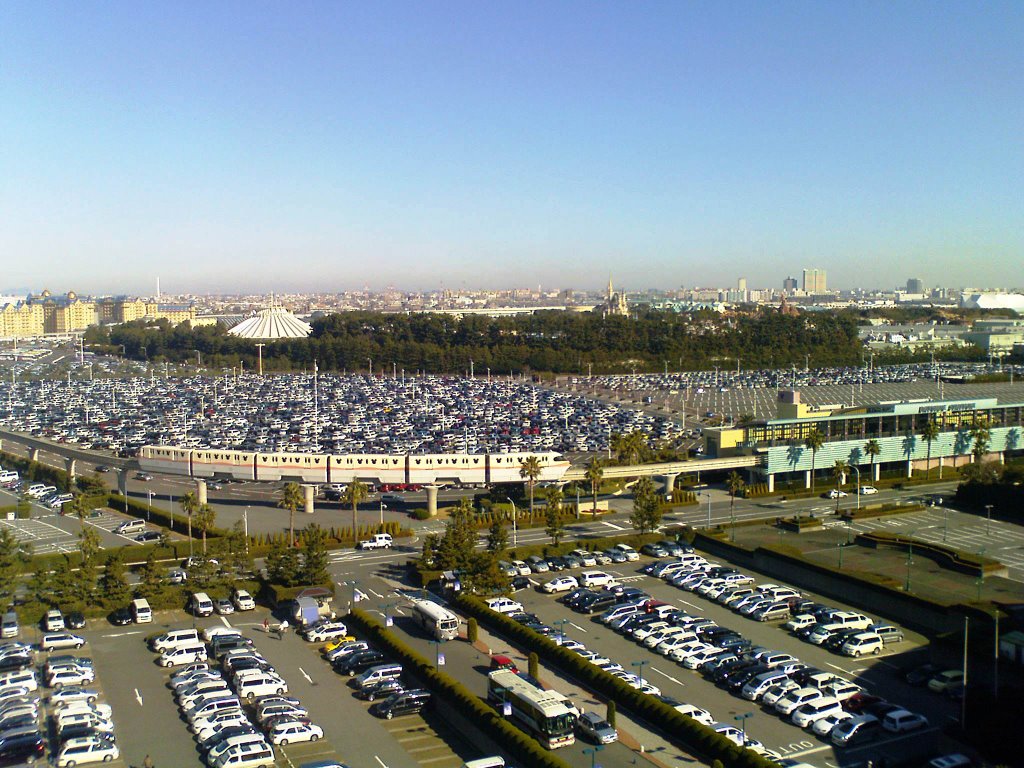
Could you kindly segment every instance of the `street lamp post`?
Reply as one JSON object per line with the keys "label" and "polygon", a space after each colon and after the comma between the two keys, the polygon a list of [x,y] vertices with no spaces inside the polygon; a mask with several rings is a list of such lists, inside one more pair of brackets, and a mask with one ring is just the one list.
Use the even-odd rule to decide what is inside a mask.
{"label": "street lamp post", "polygon": [[861,494],[860,473],[859,468],[855,465],[851,464],[850,467],[856,474],[856,508],[859,512],[861,501]]}
{"label": "street lamp post", "polygon": [[[982,589],[984,582],[984,569],[980,567],[978,576],[976,582],[977,590],[976,601],[980,602]],[[983,558],[986,550],[986,547],[981,547],[978,552],[979,559]]]}
{"label": "street lamp post", "polygon": [[638,674],[640,686],[642,689],[643,685],[643,667],[650,662],[646,660],[637,661],[631,662],[631,666],[638,668]]}
{"label": "street lamp post", "polygon": [[589,755],[591,758],[591,768],[600,768],[596,763],[596,754],[605,748],[601,745],[595,745],[592,747],[587,747],[582,750],[584,755]]}
{"label": "street lamp post", "polygon": [[985,507],[987,515],[986,536],[989,536],[991,533],[991,513],[993,506],[992,504],[986,504]]}
{"label": "street lamp post", "polygon": [[565,641],[564,625],[571,622],[569,618],[563,618],[554,621],[553,623],[558,627],[559,633],[558,638],[559,636],[560,643]]}
{"label": "street lamp post", "polygon": [[152,505],[153,493],[152,491],[147,491],[148,504],[147,511],[147,522],[150,522],[151,516]]}
{"label": "street lamp post", "polygon": [[906,562],[906,569],[905,592],[911,592],[911,569],[913,561],[913,536],[916,531],[911,533],[908,539],[908,552]]}
{"label": "street lamp post", "polygon": [[383,511],[387,508],[381,499],[380,504],[379,522],[381,527],[383,528],[384,522],[383,515]]}
{"label": "street lamp post", "polygon": [[706,528],[709,529],[711,528],[711,495],[709,491],[704,494],[707,498],[708,502],[707,523]]}
{"label": "street lamp post", "polygon": [[741,738],[744,745],[746,744],[746,728],[745,724],[747,719],[754,716],[754,712],[747,712],[734,716],[734,720],[740,723],[741,727]]}
{"label": "street lamp post", "polygon": [[247,556],[249,552],[249,545],[248,528],[247,519],[249,510],[249,506],[247,506],[243,512],[243,533],[245,545],[245,550]]}
{"label": "street lamp post", "polygon": [[836,544],[839,553],[838,566],[841,570],[843,566],[843,544],[844,543],[840,542]]}
{"label": "street lamp post", "polygon": [[506,497],[512,507],[512,516],[513,538],[512,546],[515,548],[517,547],[517,512],[516,507],[514,503],[510,497]]}

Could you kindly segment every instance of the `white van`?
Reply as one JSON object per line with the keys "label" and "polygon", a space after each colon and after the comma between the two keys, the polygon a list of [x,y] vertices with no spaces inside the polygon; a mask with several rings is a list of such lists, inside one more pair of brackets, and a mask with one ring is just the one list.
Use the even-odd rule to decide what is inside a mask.
{"label": "white van", "polygon": [[491,756],[468,761],[463,764],[462,768],[505,768],[506,764],[504,758],[497,756]]}
{"label": "white van", "polygon": [[268,745],[258,750],[246,752],[236,751],[229,751],[213,762],[214,768],[270,768],[276,764],[272,746]]}
{"label": "white van", "polygon": [[694,569],[705,566],[708,564],[707,560],[702,556],[692,553],[679,555],[678,561],[681,565],[683,569]]}
{"label": "white van", "polygon": [[616,549],[624,555],[628,561],[639,561],[639,553],[629,545],[624,543],[620,543],[615,545],[612,549]]}
{"label": "white van", "polygon": [[579,585],[584,588],[604,587],[615,584],[614,578],[609,574],[602,571],[583,571],[579,577]]}
{"label": "white van", "polygon": [[269,674],[242,678],[236,682],[238,696],[251,702],[258,697],[275,694],[282,695],[288,693],[288,685],[282,678]]}
{"label": "white van", "polygon": [[8,470],[0,472],[0,484],[4,485],[16,483],[21,478],[17,472]]}
{"label": "white van", "polygon": [[847,656],[856,657],[869,653],[875,655],[879,654],[883,649],[883,642],[881,637],[875,633],[871,632],[863,632],[855,635],[844,643],[841,649],[842,653]]}
{"label": "white van", "polygon": [[38,680],[35,671],[31,669],[7,673],[0,677],[0,693],[6,690],[18,688],[23,688],[31,692],[38,690]]}
{"label": "white van", "polygon": [[836,611],[827,620],[827,627],[836,627],[840,629],[850,629],[867,630],[873,621],[870,618],[862,614],[848,611]]}
{"label": "white van", "polygon": [[161,666],[166,667],[179,666],[195,662],[204,661],[208,658],[206,646],[199,643],[199,645],[184,645],[175,647],[168,650],[162,654],[158,662]]}
{"label": "white van", "polygon": [[172,630],[157,637],[152,641],[151,645],[153,650],[161,652],[167,651],[178,647],[190,645],[195,646],[201,644],[199,631],[193,628],[187,629]]}
{"label": "white van", "polygon": [[403,669],[401,664],[390,663],[377,665],[366,670],[357,677],[355,681],[357,688],[361,690],[382,681],[386,680],[397,679],[401,676]]}
{"label": "white van", "polygon": [[202,617],[206,617],[212,615],[214,609],[212,601],[206,593],[199,592],[192,594],[189,605],[190,610],[195,616]]}
{"label": "white van", "polygon": [[135,623],[148,623],[152,621],[152,612],[147,600],[142,598],[132,600],[131,605],[131,611]]}
{"label": "white van", "polygon": [[0,622],[0,637],[5,639],[18,637],[20,631],[17,613],[13,611],[8,611],[3,615],[2,622]]}

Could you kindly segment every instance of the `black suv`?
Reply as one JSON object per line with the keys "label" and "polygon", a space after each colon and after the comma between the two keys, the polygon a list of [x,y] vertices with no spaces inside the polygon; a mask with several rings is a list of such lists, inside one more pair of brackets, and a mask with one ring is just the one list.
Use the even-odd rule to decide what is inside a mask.
{"label": "black suv", "polygon": [[332,666],[337,673],[352,676],[369,668],[369,667],[385,662],[384,654],[375,650],[366,650],[352,653],[344,657]]}
{"label": "black suv", "polygon": [[424,689],[416,689],[394,694],[382,701],[373,708],[374,713],[389,720],[396,716],[418,713],[429,703],[431,695],[429,691]]}

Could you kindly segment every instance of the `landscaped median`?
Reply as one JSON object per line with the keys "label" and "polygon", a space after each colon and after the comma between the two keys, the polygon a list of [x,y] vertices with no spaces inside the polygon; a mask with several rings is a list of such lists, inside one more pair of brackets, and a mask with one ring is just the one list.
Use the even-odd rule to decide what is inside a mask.
{"label": "landscaped median", "polygon": [[520,765],[542,768],[568,768],[568,764],[556,754],[546,750],[534,739],[508,722],[495,710],[464,686],[440,670],[400,640],[372,615],[356,609],[346,617],[348,626],[356,629],[373,645],[401,663],[405,672],[431,690],[433,695],[468,719],[498,744]]}
{"label": "landscaped median", "polygon": [[651,695],[642,693],[621,680],[590,663],[574,652],[502,615],[490,610],[479,598],[462,594],[455,597],[455,605],[468,615],[475,618],[490,631],[518,645],[522,650],[536,652],[540,659],[578,681],[588,688],[615,703],[617,708],[627,710],[651,724],[688,751],[704,758],[709,762],[719,760],[728,768],[770,768],[775,764],[752,751],[740,747],[726,737],[701,724]]}

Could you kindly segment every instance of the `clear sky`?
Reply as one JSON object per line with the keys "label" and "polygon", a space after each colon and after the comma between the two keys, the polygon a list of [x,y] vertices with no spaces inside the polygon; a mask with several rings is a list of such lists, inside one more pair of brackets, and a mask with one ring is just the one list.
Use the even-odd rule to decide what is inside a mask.
{"label": "clear sky", "polygon": [[151,293],[158,275],[165,292],[458,288],[530,286],[596,288],[611,274],[627,288],[749,284],[780,287],[783,278],[813,265],[827,269],[830,287],[892,287],[915,275],[930,285],[1023,285],[1024,277],[1024,2],[1005,2],[551,2],[77,2],[6,1],[0,9],[0,288]]}

